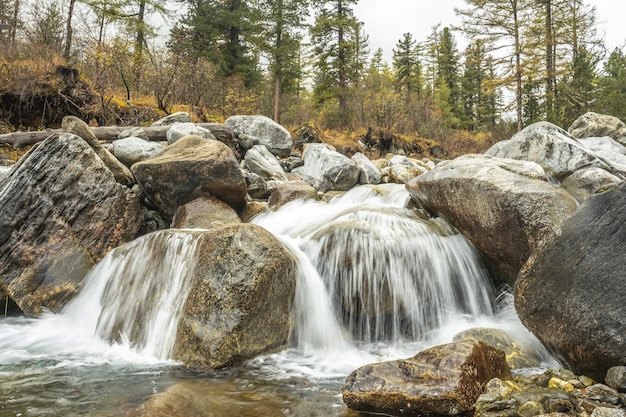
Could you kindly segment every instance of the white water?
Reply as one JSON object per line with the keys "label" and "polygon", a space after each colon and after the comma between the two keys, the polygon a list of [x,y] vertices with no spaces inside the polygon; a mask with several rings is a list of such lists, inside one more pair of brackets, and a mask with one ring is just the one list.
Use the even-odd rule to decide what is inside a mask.
{"label": "white water", "polygon": [[[284,352],[255,359],[248,364],[251,374],[262,374],[264,380],[292,378],[339,383],[349,372],[366,363],[410,356],[430,346],[450,342],[455,334],[473,327],[491,327],[503,329],[522,347],[542,351],[537,341],[524,329],[516,316],[510,294],[506,294],[498,301],[477,252],[465,238],[440,219],[430,219],[417,211],[406,208],[409,198],[403,186],[359,187],[330,202],[298,201],[287,204],[277,211],[257,218],[255,222],[269,230],[282,240],[297,260],[300,268],[297,279],[292,348]],[[69,386],[76,383],[76,374],[67,374],[68,369],[78,369],[79,381],[97,376],[106,380],[120,379],[169,365],[179,315],[188,291],[189,280],[183,280],[194,267],[195,239],[191,233],[170,234],[154,233],[113,251],[88,274],[83,291],[58,315],[46,314],[37,319],[0,319],[0,377],[0,400],[6,385],[9,391],[21,386],[37,398],[37,387],[62,380]],[[47,395],[65,397],[66,393],[50,390]]]}

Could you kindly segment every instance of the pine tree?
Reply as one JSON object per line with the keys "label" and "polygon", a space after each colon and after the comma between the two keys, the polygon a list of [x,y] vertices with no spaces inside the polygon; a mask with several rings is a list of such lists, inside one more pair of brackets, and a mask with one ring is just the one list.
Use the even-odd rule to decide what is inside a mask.
{"label": "pine tree", "polygon": [[173,30],[168,45],[170,49],[177,53],[197,58],[206,58],[220,69],[220,75],[226,78],[236,76],[242,78],[247,88],[255,85],[259,81],[258,58],[254,52],[257,41],[256,36],[260,33],[258,12],[248,0],[189,0],[189,9],[187,14]]}
{"label": "pine tree", "polygon": [[405,102],[409,103],[413,98],[414,94],[419,99],[422,95],[422,85],[421,64],[419,60],[419,46],[410,33],[405,33],[402,38],[396,43],[396,47],[393,51],[393,66],[395,74],[396,84],[398,90],[404,97]]}
{"label": "pine tree", "polygon": [[515,93],[515,102],[517,125],[518,130],[521,130],[523,122],[522,114],[523,110],[523,86],[525,45],[524,40],[524,28],[530,19],[530,15],[533,11],[533,0],[466,0],[470,8],[464,10],[456,9],[457,14],[463,16],[463,30],[472,39],[483,39],[488,52],[499,51],[497,64],[502,70],[503,84],[511,87]]}
{"label": "pine tree", "polygon": [[284,90],[296,86],[301,76],[301,70],[298,58],[300,53],[301,43],[301,34],[308,11],[308,0],[268,0],[260,4],[263,26],[263,48],[267,54],[270,63],[269,68],[274,83],[274,120],[279,123],[281,118],[281,96]]}
{"label": "pine tree", "polygon": [[590,110],[595,97],[596,88],[595,86],[597,77],[595,69],[597,64],[597,60],[594,54],[589,52],[586,47],[581,46],[575,54],[570,66],[569,77],[563,84],[562,93],[562,97],[560,105],[561,122],[564,127],[570,125],[580,116]]}
{"label": "pine tree", "polygon": [[610,55],[603,67],[603,73],[598,82],[598,90],[593,107],[597,112],[612,115],[626,121],[626,56],[623,50],[616,48]]}
{"label": "pine tree", "polygon": [[480,39],[471,43],[467,48],[465,52],[464,72],[461,81],[461,100],[463,104],[464,112],[461,118],[463,126],[471,130],[476,130],[487,127],[491,127],[495,124],[495,120],[497,116],[497,97],[493,69],[493,59],[487,54],[483,43]]}
{"label": "pine tree", "polygon": [[361,35],[361,25],[353,14],[352,5],[356,4],[358,0],[334,0],[330,1],[314,0],[313,4],[317,11],[314,25],[310,28],[312,41],[315,46],[313,52],[317,59],[315,63],[316,76],[315,80],[314,95],[316,102],[320,105],[329,100],[336,99],[339,111],[339,124],[346,125],[350,117],[347,106],[351,88],[356,84],[362,71],[364,63],[360,59],[365,48],[366,39]]}

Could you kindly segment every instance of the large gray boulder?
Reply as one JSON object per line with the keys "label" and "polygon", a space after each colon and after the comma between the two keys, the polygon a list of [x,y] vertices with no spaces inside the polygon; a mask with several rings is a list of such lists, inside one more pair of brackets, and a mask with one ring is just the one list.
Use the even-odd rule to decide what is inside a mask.
{"label": "large gray boulder", "polygon": [[559,127],[547,122],[540,122],[531,125],[514,135],[511,139],[498,142],[485,153],[492,156],[535,162],[543,167],[545,171],[558,180],[562,181],[578,169],[590,167],[597,167],[602,168],[612,173],[623,171],[620,166],[613,166],[609,161],[605,161],[601,156],[596,154]]}
{"label": "large gray boulder", "polygon": [[626,146],[626,124],[616,117],[592,112],[588,112],[580,117],[572,124],[568,130],[571,135],[576,138],[599,137],[608,136]]}
{"label": "large gray boulder", "polygon": [[255,145],[244,154],[244,159],[249,170],[261,176],[264,180],[287,181],[286,174],[276,157],[263,145]]}
{"label": "large gray boulder", "polygon": [[295,292],[295,262],[281,243],[265,229],[252,224],[241,224],[228,226],[203,235],[198,252],[198,259],[190,292],[184,307],[183,316],[178,326],[174,357],[189,367],[199,369],[212,369],[241,364],[245,360],[258,355],[278,351],[286,347],[290,331],[290,318]]}
{"label": "large gray boulder", "polygon": [[306,147],[304,155],[304,166],[299,169],[302,179],[316,189],[323,192],[332,191],[346,191],[352,188],[357,182],[359,178],[360,172],[358,164],[346,156],[331,150],[325,144],[311,144]]}
{"label": "large gray boulder", "polygon": [[412,358],[363,366],[350,374],[343,387],[343,400],[349,408],[358,412],[397,416],[425,417],[456,416],[469,415],[485,384],[493,378],[509,379],[512,375],[503,352],[488,344],[475,340],[467,340],[431,348],[419,353]]}
{"label": "large gray boulder", "polygon": [[522,321],[542,342],[570,364],[576,372],[602,380],[610,367],[626,364],[626,317],[622,312],[626,296],[626,261],[624,257],[626,246],[626,184],[622,183],[607,192],[589,198],[568,221],[561,225],[562,233],[529,263],[520,274],[516,285],[515,298],[516,309]]}
{"label": "large gray boulder", "polygon": [[158,155],[133,165],[132,170],[139,183],[147,196],[165,216],[171,218],[174,214],[178,207],[202,196],[214,196],[225,202],[237,211],[241,210],[245,206],[246,190],[246,183],[237,161],[231,149],[221,142],[192,135],[180,139]]}
{"label": "large gray boulder", "polygon": [[139,162],[155,155],[164,150],[165,146],[158,142],[149,142],[143,139],[136,137],[126,137],[128,138],[119,139],[112,142],[112,151],[115,157],[128,167],[132,166],[134,163]]}
{"label": "large gray boulder", "polygon": [[0,186],[0,289],[10,296],[23,312],[35,316],[44,308],[57,312],[78,292],[84,277],[91,267],[109,251],[124,242],[134,239],[141,225],[142,219],[139,194],[118,183],[109,169],[84,140],[74,134],[53,135],[36,146],[18,162],[11,174]]}
{"label": "large gray boulder", "polygon": [[561,225],[576,210],[577,202],[566,191],[546,181],[546,174],[537,163],[479,155],[468,155],[454,160],[442,162],[433,169],[407,183],[407,188],[413,199],[430,213],[443,217],[463,233],[482,253],[493,272],[507,283],[513,285],[519,271],[532,253],[540,247],[550,234],[559,232]]}
{"label": "large gray boulder", "polygon": [[254,115],[240,115],[229,117],[224,124],[233,130],[240,139],[240,143],[247,149],[258,144],[266,146],[269,151],[273,154],[280,157],[288,157],[291,152],[291,148],[293,144],[293,140],[289,132],[283,127],[266,116]]}

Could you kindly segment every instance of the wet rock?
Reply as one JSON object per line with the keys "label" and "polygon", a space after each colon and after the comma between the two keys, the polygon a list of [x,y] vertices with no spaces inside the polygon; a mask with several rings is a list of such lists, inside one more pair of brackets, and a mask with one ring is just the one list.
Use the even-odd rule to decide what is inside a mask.
{"label": "wet rock", "polygon": [[233,224],[242,223],[236,212],[228,205],[222,201],[214,197],[200,197],[178,208],[172,220],[171,227],[181,229],[201,229],[212,230]]}
{"label": "wet rock", "polygon": [[357,182],[359,177],[359,168],[356,162],[345,156],[335,151],[331,150],[323,144],[310,144],[306,149],[304,156],[305,163],[300,172],[304,181],[308,183],[316,189],[322,192],[333,191],[346,191],[353,187]]}
{"label": "wet rock", "polygon": [[251,201],[253,202],[248,202],[241,214],[241,218],[243,222],[248,223],[257,215],[271,211],[269,205],[266,201],[260,202],[262,201]]}
{"label": "wet rock", "polygon": [[177,122],[172,124],[170,128],[166,131],[166,136],[168,144],[172,144],[181,138],[190,135],[194,135],[208,139],[217,140],[210,130],[204,128],[196,125],[196,124],[188,122],[189,123],[181,123]]}
{"label": "wet rock", "polygon": [[257,394],[252,394],[245,388],[233,382],[217,378],[210,380],[187,380],[176,384],[154,395],[147,401],[136,409],[126,414],[125,417],[235,417],[270,416],[279,417],[285,415],[285,399],[277,393],[266,393],[260,398]]}
{"label": "wet rock", "polygon": [[207,139],[192,135],[182,138],[159,154],[153,157],[133,165],[132,170],[150,201],[167,217],[171,218],[178,207],[199,197],[206,196],[214,196],[225,202],[238,211],[245,207],[246,189],[246,183],[233,152],[224,144],[218,141]]}
{"label": "wet rock", "polygon": [[165,146],[157,142],[149,142],[143,139],[136,137],[129,137],[117,140],[112,142],[112,151],[116,158],[128,167],[130,167],[135,163],[149,158],[157,154],[165,149]]}
{"label": "wet rock", "polygon": [[547,122],[540,122],[531,125],[514,135],[511,139],[498,142],[489,149],[485,154],[493,156],[534,162],[540,165],[552,176],[561,181],[579,169],[583,168],[594,167],[602,168],[612,173],[621,171],[625,167],[614,166],[588,149],[566,132],[558,127]]}
{"label": "wet rock", "polygon": [[359,173],[358,184],[379,184],[382,180],[382,176],[380,172],[367,156],[359,152],[358,152],[353,155],[351,159],[357,163],[359,167]]}
{"label": "wet rock", "polygon": [[606,374],[605,381],[607,385],[621,393],[626,392],[626,366],[614,366],[616,367],[609,368]]}
{"label": "wet rock", "polygon": [[292,181],[281,184],[277,184],[275,188],[272,190],[268,205],[276,209],[289,202],[299,199],[318,199],[319,197],[316,190],[311,186],[303,181]]}
{"label": "wet rock", "polygon": [[293,143],[291,135],[286,129],[269,118],[265,116],[257,116],[240,115],[229,117],[224,124],[233,130],[241,138],[242,133],[246,140],[250,142],[246,145],[242,144],[246,150],[257,144],[266,146],[269,151],[276,156],[283,157],[289,157]]}
{"label": "wet rock", "polygon": [[588,112],[580,117],[572,124],[568,130],[571,135],[576,138],[599,137],[608,136],[621,143],[626,145],[626,125],[619,119],[613,116],[600,114],[592,112]]}
{"label": "wet rock", "polygon": [[626,287],[622,285],[624,265],[623,253],[626,249],[626,227],[623,221],[626,216],[626,184],[622,183],[607,191],[586,200],[571,218],[562,224],[562,232],[539,254],[531,259],[518,278],[515,294],[516,309],[522,321],[546,346],[554,351],[570,364],[575,372],[602,380],[610,367],[626,364],[626,317],[622,314],[623,302],[626,297]]}
{"label": "wet rock", "polygon": [[90,130],[88,125],[80,119],[74,116],[65,116],[62,121],[62,127],[65,132],[71,133],[83,139],[94,151],[112,173],[117,182],[123,185],[130,186],[136,183],[131,171],[108,151],[98,140]]}
{"label": "wet rock", "polygon": [[266,180],[287,181],[287,178],[285,172],[276,158],[264,145],[255,145],[245,153],[244,159],[249,170]]}
{"label": "wet rock", "polygon": [[473,338],[489,344],[498,349],[502,350],[505,354],[507,363],[512,370],[526,368],[540,367],[540,363],[537,355],[532,352],[525,352],[523,348],[518,344],[503,330],[491,328],[473,328],[460,333],[454,336],[453,341],[460,341]]}
{"label": "wet rock", "polygon": [[11,174],[0,186],[0,257],[0,288],[10,296],[24,313],[36,316],[44,307],[56,313],[79,291],[84,277],[91,267],[109,251],[123,242],[134,239],[141,225],[142,217],[139,196],[129,188],[118,183],[109,169],[84,140],[72,134],[53,135],[36,146],[18,162]]}
{"label": "wet rock", "polygon": [[363,366],[350,374],[343,387],[343,400],[350,409],[360,412],[400,416],[435,416],[462,415],[470,413],[485,384],[493,378],[511,378],[510,370],[505,360],[504,353],[488,344],[475,340],[454,343],[435,347],[419,353],[412,358]]}
{"label": "wet rock", "polygon": [[277,351],[286,347],[290,330],[290,316],[295,290],[295,262],[277,239],[263,228],[250,224],[240,224],[225,227],[203,235],[193,282],[178,329],[174,358],[195,369],[213,369],[237,365],[248,359],[258,355]]}
{"label": "wet rock", "polygon": [[564,190],[547,182],[543,169],[535,163],[480,155],[469,155],[450,161],[442,162],[432,170],[415,178],[407,183],[407,189],[416,203],[434,215],[442,216],[463,233],[480,250],[494,274],[513,286],[518,272],[533,252],[539,248],[552,233],[558,233],[563,222],[576,210],[577,202]]}
{"label": "wet rock", "polygon": [[166,116],[152,123],[152,126],[160,126],[171,125],[175,123],[187,123],[191,122],[191,118],[189,113],[185,112],[177,112]]}

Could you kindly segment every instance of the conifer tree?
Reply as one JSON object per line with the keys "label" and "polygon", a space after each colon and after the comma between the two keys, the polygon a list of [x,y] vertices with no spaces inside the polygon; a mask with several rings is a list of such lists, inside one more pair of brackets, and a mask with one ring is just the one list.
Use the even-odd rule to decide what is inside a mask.
{"label": "conifer tree", "polygon": [[414,95],[420,99],[422,95],[422,73],[421,64],[419,60],[419,46],[410,33],[405,33],[402,38],[396,44],[396,48],[393,49],[393,66],[395,74],[396,84],[398,90],[404,97],[406,103],[410,102]]}
{"label": "conifer tree", "polygon": [[314,92],[314,97],[319,106],[330,99],[337,100],[338,109],[341,109],[339,115],[339,123],[345,126],[350,116],[347,107],[351,88],[356,84],[363,69],[362,53],[366,48],[367,39],[361,35],[361,25],[354,15],[352,7],[359,0],[334,0],[330,1],[314,0],[313,4],[316,9],[315,23],[311,28],[311,36],[314,47],[315,65],[316,74]]}

